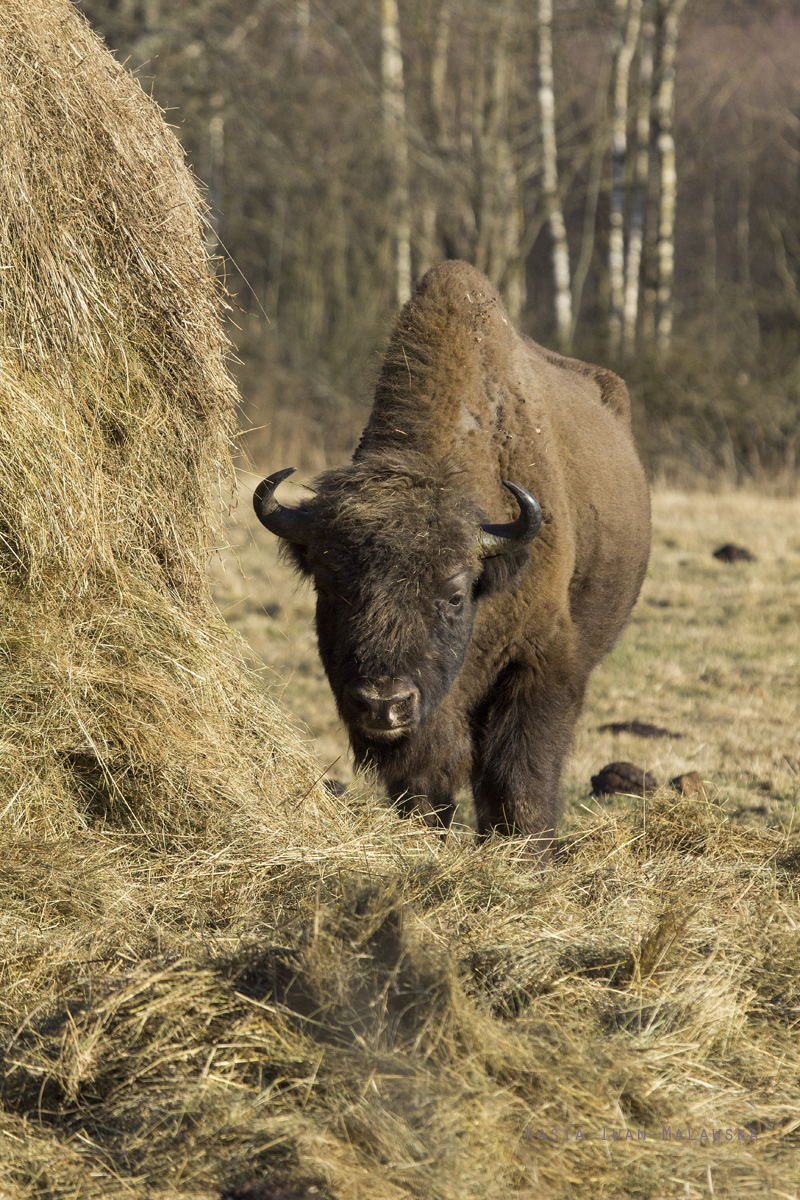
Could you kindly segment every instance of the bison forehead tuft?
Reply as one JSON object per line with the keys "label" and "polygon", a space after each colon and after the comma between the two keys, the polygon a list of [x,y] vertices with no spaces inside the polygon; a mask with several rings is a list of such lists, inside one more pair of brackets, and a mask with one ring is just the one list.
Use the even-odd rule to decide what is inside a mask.
{"label": "bison forehead tuft", "polygon": [[349,467],[331,471],[319,477],[315,485],[316,497],[312,504],[317,543],[324,546],[327,559],[337,562],[348,561],[355,570],[373,577],[377,571],[400,592],[429,591],[459,569],[478,567],[476,532],[482,518],[476,499],[465,489],[463,472],[449,463],[438,463],[421,455],[407,456],[395,464],[385,456],[378,463],[366,458]]}

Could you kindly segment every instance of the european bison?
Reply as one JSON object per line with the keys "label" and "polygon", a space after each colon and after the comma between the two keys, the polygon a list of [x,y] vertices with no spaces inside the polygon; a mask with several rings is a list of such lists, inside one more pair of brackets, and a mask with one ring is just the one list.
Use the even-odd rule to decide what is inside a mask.
{"label": "european bison", "polygon": [[447,262],[427,272],[399,316],[376,389],[373,408],[351,465],[325,472],[313,484],[314,499],[303,508],[283,508],[272,495],[287,469],[261,482],[254,495],[255,512],[317,591],[316,625],[320,654],[358,764],[376,768],[394,803],[436,825],[450,825],[456,790],[470,778],[480,837],[499,831],[552,839],[558,814],[559,777],[592,668],[613,645],[639,593],[650,550],[649,490],[631,437],[628,390],[615,374],[545,350],[512,328],[496,290],[477,270],[462,262]]}

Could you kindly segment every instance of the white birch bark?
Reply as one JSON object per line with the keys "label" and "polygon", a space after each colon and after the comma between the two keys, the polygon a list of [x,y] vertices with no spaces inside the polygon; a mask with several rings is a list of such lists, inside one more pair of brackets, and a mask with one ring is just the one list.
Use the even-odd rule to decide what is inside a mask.
{"label": "white birch bark", "polygon": [[713,174],[709,174],[703,201],[703,240],[705,248],[705,257],[703,274],[705,290],[710,301],[716,299],[717,285],[717,257],[715,180]]}
{"label": "white birch bark", "polygon": [[382,58],[381,63],[382,97],[384,129],[393,172],[392,202],[391,206],[394,228],[395,295],[398,306],[402,306],[411,295],[411,233],[408,144],[406,132],[404,83],[397,0],[380,0]]}
{"label": "white birch bark", "polygon": [[525,299],[524,267],[521,250],[523,227],[521,185],[510,140],[509,128],[510,110],[509,99],[513,89],[513,62],[509,51],[514,7],[512,0],[504,0],[496,22],[488,25],[482,36],[490,44],[490,52],[482,57],[485,68],[485,82],[481,90],[483,102],[475,133],[475,143],[479,205],[477,211],[478,235],[473,262],[500,289],[512,320],[519,320]]}
{"label": "white birch bark", "polygon": [[302,65],[305,61],[308,52],[310,21],[310,0],[297,0],[296,11],[295,57],[298,65]]}
{"label": "white birch bark", "polygon": [[612,160],[612,186],[609,224],[609,347],[612,357],[618,357],[621,344],[625,286],[624,229],[625,174],[627,150],[627,131],[631,66],[639,36],[641,18],[642,0],[628,0],[627,17],[624,36],[621,40],[616,58],[614,96]]}
{"label": "white birch bark", "polygon": [[435,31],[431,67],[431,102],[436,140],[441,143],[445,137],[445,92],[450,36],[451,12],[451,0],[442,0],[439,10]]}
{"label": "white birch bark", "polygon": [[658,315],[656,337],[659,357],[665,359],[671,347],[673,319],[674,239],[677,186],[676,160],[673,127],[675,84],[675,65],[679,22],[687,0],[660,0],[663,17],[659,89],[656,100],[658,125],[658,146],[660,158],[660,199],[658,253],[658,286],[657,293]]}
{"label": "white birch bark", "polygon": [[589,174],[580,250],[572,281],[572,319],[569,346],[571,348],[580,314],[583,292],[593,257],[596,242],[597,224],[596,220],[599,198],[603,180],[603,169],[611,131],[608,110],[615,61],[626,0],[616,0],[614,19],[608,50],[604,58],[596,93],[593,125],[595,130],[590,160]]}
{"label": "white birch bark", "polygon": [[539,59],[539,100],[543,162],[542,185],[551,233],[553,266],[555,286],[555,308],[558,339],[562,348],[567,348],[570,339],[572,320],[569,253],[565,224],[558,191],[557,153],[552,43],[552,0],[538,0]]}
{"label": "white birch bark", "polygon": [[[205,228],[205,245],[208,258],[213,260],[219,253],[219,231],[225,136],[224,117],[218,112],[210,117],[208,124],[208,172],[206,181],[208,190],[208,212]],[[212,102],[218,97],[212,97]]]}
{"label": "white birch bark", "polygon": [[[441,0],[434,33],[430,76],[431,124],[434,155],[439,158],[447,152],[446,84],[450,34],[451,0]],[[418,269],[421,276],[439,259],[437,240],[438,198],[433,180],[429,176],[422,201],[418,248]]]}
{"label": "white birch bark", "polygon": [[741,151],[737,211],[737,249],[739,281],[749,293],[751,284],[750,267],[750,223],[751,177],[750,159],[752,138],[752,116],[748,110],[743,117],[741,133]]}
{"label": "white birch bark", "polygon": [[623,356],[631,358],[635,351],[646,204],[650,164],[649,149],[653,72],[654,26],[652,0],[648,1],[643,13],[639,68],[639,87],[636,112],[636,151],[633,194],[632,198],[625,286],[623,321]]}

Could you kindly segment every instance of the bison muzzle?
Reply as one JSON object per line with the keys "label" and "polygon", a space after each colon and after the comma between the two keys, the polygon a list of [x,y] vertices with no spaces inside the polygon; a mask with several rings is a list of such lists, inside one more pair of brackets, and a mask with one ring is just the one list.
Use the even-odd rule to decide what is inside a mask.
{"label": "bison muzzle", "polygon": [[313,484],[314,498],[302,508],[283,507],[275,498],[276,487],[292,470],[279,471],[258,485],[254,511],[317,591],[316,624],[320,654],[358,764],[374,766],[396,804],[436,825],[450,825],[457,788],[471,780],[480,837],[496,831],[528,835],[545,847],[555,833],[560,775],[591,670],[617,639],[638,595],[650,550],[649,490],[632,440],[628,391],[615,374],[549,352],[513,330],[493,285],[465,262],[447,262],[427,273],[400,314],[377,385],[373,408],[351,465],[323,473]]}

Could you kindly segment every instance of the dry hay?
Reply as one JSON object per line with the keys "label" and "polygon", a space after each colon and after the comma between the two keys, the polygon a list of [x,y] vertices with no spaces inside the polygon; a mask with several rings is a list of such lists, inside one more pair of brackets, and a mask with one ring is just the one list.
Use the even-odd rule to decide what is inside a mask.
{"label": "dry hay", "polygon": [[5,826],[43,839],[66,834],[103,819],[144,832],[157,825],[172,833],[201,824],[273,792],[281,796],[312,786],[311,770],[279,716],[244,686],[239,651],[208,597],[204,571],[214,535],[211,500],[232,483],[229,443],[235,396],[226,368],[218,285],[207,269],[201,234],[202,202],[159,111],[102,47],[68,3],[5,5],[0,20],[0,92],[3,108],[0,183],[0,301],[4,320],[0,367],[0,586],[2,597],[0,773],[6,798],[0,810]]}
{"label": "dry hay", "polygon": [[[202,239],[202,203],[179,147],[157,108],[104,49],[69,3],[26,1],[0,10],[0,308],[3,328],[0,349],[0,819],[5,900],[3,1016],[7,1027],[17,1024],[53,985],[51,919],[100,925],[110,906],[121,918],[129,885],[114,867],[115,838],[134,835],[139,855],[181,844],[190,854],[215,839],[215,849],[247,834],[268,837],[276,823],[272,811],[306,794],[314,804],[316,768],[283,718],[246,677],[239,646],[215,611],[205,583],[206,559],[218,534],[211,500],[232,483],[230,444],[235,395],[226,367],[218,285],[207,268]],[[35,922],[14,907],[19,896],[43,906]]]}
{"label": "dry hay", "polygon": [[364,788],[338,800],[325,793],[289,728],[243,678],[238,649],[210,604],[201,575],[209,547],[208,498],[227,476],[231,400],[214,286],[202,261],[196,193],[156,109],[105,53],[67,3],[31,2],[1,11],[3,311],[0,587],[3,601],[0,776],[2,783],[0,1042],[0,1198],[214,1197],[236,1188],[311,1189],[341,1200],[579,1197],[792,1195],[797,1185],[800,1096],[797,839],[733,827],[709,804],[659,795],[595,824],[563,846],[551,870],[537,874],[517,844],[446,843],[381,808]]}
{"label": "dry hay", "polygon": [[607,818],[563,846],[552,869],[537,875],[513,843],[474,848],[465,840],[445,844],[353,797],[348,811],[365,819],[337,846],[308,831],[303,845],[249,857],[242,852],[164,853],[136,865],[135,846],[120,839],[117,856],[85,834],[54,858],[31,846],[6,882],[10,921],[40,932],[6,968],[6,996],[29,1015],[7,1040],[4,1057],[5,1148],[0,1183],[14,1197],[211,1196],[248,1185],[309,1187],[341,1200],[488,1197],[659,1197],[714,1195],[792,1195],[798,1181],[800,990],[795,966],[800,949],[797,840],[731,825],[711,806],[660,795],[625,818]]}

